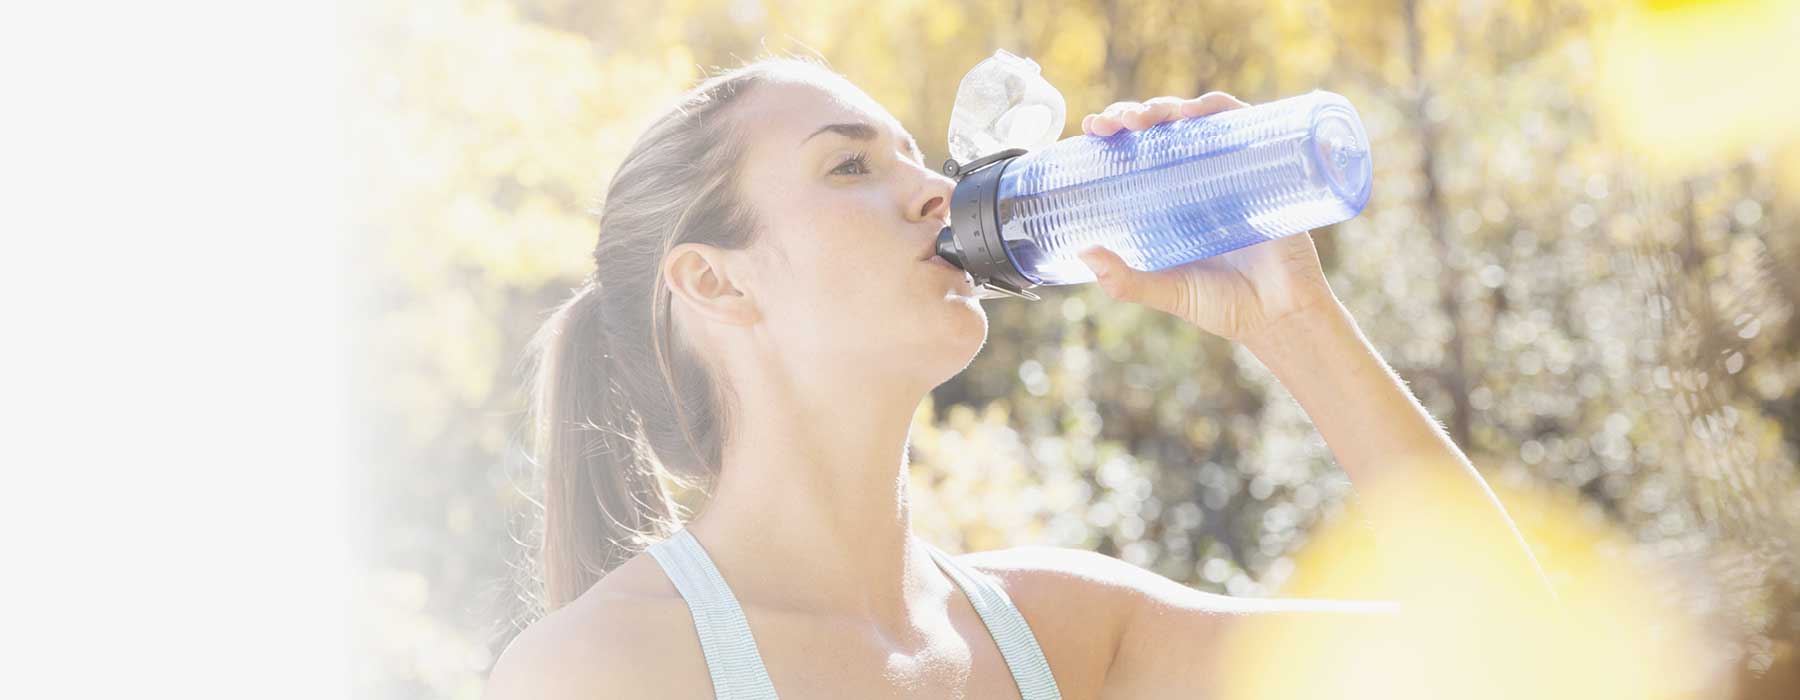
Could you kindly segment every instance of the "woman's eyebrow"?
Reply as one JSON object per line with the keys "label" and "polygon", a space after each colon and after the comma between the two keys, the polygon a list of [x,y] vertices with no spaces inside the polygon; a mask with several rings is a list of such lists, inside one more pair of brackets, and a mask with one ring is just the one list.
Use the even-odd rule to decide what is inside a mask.
{"label": "woman's eyebrow", "polygon": [[[864,123],[834,123],[823,126],[802,140],[801,145],[813,137],[825,132],[833,132],[860,141],[867,141],[875,139],[879,132],[874,126]],[[906,138],[908,146],[915,159],[922,163],[923,159],[922,151],[913,137],[909,133]]]}

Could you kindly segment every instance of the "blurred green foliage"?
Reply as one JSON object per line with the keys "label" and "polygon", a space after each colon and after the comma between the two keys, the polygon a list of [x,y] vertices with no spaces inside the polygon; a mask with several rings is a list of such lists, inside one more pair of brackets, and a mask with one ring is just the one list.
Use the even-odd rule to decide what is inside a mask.
{"label": "blurred green foliage", "polygon": [[[1596,94],[1596,32],[1619,14],[1659,9],[1591,0],[1490,2],[1169,0],[819,2],[815,0],[594,3],[575,0],[472,0],[425,3],[376,2],[345,9],[352,56],[345,127],[353,152],[354,255],[361,498],[356,654],[359,691],[374,697],[471,697],[516,624],[510,567],[524,533],[521,362],[524,339],[587,270],[596,229],[589,209],[644,123],[710,66],[728,67],[772,52],[819,53],[909,126],[931,159],[941,159],[951,100],[962,72],[999,47],[1036,59],[1069,101],[1068,133],[1112,101],[1225,90],[1254,103],[1322,87],[1348,95],[1367,122],[1377,169],[1373,200],[1361,217],[1316,234],[1333,284],[1374,342],[1492,481],[1503,487],[1567,492],[1633,537],[1640,554],[1695,570],[1694,602],[1730,622],[1747,678],[1792,666],[1800,621],[1800,331],[1792,310],[1800,294],[1799,189],[1777,165],[1800,155],[1791,138],[1754,139],[1704,165],[1666,166],[1614,138]],[[913,456],[916,529],[952,550],[1038,543],[1097,549],[1205,589],[1250,596],[1275,594],[1294,570],[1290,555],[1350,491],[1299,408],[1250,354],[1164,315],[1116,304],[1086,285],[1045,290],[1043,302],[990,301],[991,341],[972,366],[920,407]]]}

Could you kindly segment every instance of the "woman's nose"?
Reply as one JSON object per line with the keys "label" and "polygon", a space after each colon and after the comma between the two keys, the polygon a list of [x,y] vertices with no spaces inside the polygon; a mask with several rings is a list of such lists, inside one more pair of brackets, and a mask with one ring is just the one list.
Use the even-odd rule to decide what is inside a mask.
{"label": "woman's nose", "polygon": [[934,171],[929,171],[924,181],[908,207],[909,219],[913,221],[940,221],[950,218],[950,203],[956,182]]}

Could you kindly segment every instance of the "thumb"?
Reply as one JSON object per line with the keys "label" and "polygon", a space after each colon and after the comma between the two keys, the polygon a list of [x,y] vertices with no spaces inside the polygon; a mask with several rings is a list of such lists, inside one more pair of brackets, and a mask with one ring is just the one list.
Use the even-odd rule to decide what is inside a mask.
{"label": "thumb", "polygon": [[1108,296],[1121,301],[1137,301],[1140,271],[1133,269],[1116,253],[1101,245],[1092,245],[1077,252],[1077,258],[1094,273],[1096,280]]}

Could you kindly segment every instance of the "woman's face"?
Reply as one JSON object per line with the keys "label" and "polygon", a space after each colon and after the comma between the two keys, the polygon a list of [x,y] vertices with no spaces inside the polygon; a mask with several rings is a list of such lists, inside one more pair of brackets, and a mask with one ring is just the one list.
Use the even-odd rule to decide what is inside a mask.
{"label": "woman's face", "polygon": [[737,116],[747,138],[739,191],[757,211],[764,230],[749,252],[751,292],[767,339],[788,365],[821,369],[841,381],[844,369],[867,368],[870,383],[885,375],[929,390],[962,370],[985,343],[988,321],[965,272],[929,259],[937,233],[947,224],[954,182],[929,167],[910,134],[885,109],[847,81],[766,83],[750,94]]}

